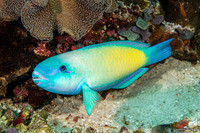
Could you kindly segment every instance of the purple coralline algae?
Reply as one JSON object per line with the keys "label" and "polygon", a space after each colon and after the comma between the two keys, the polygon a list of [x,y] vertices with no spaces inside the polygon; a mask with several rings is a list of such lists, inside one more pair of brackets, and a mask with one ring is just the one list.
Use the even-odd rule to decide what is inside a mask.
{"label": "purple coralline algae", "polygon": [[154,11],[154,10],[153,6],[150,6],[150,7],[144,10],[143,12],[144,20],[148,22],[149,21],[153,19],[152,14]]}
{"label": "purple coralline algae", "polygon": [[126,37],[128,40],[132,40],[133,41],[137,40],[140,36],[139,34],[135,33],[130,29],[132,28],[130,28],[127,30],[124,28],[121,29],[117,32],[122,36]]}
{"label": "purple coralline algae", "polygon": [[7,133],[18,133],[16,128],[8,128]]}
{"label": "purple coralline algae", "polygon": [[136,26],[133,26],[131,29],[132,31],[141,35],[141,41],[144,42],[150,37],[150,33],[148,29],[146,30],[142,30]]}
{"label": "purple coralline algae", "polygon": [[185,40],[191,39],[193,37],[194,33],[186,29],[183,30],[179,29],[178,28],[179,37],[180,39]]}
{"label": "purple coralline algae", "polygon": [[110,37],[118,37],[118,35],[115,30],[109,30],[108,32],[107,30],[107,35]]}
{"label": "purple coralline algae", "polygon": [[163,15],[160,15],[156,16],[153,20],[153,24],[157,25],[161,24],[164,19],[164,16]]}
{"label": "purple coralline algae", "polygon": [[21,102],[26,98],[28,97],[28,93],[29,93],[27,89],[24,87],[22,87],[16,86],[13,92],[14,94],[14,98],[12,99],[16,102]]}

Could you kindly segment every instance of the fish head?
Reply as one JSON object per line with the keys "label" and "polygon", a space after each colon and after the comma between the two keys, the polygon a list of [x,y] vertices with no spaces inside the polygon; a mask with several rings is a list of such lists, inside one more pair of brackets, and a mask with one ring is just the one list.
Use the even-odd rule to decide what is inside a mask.
{"label": "fish head", "polygon": [[35,68],[32,74],[32,78],[34,83],[41,88],[42,88],[47,91],[59,94],[74,94],[76,90],[76,92],[80,91],[79,86],[80,88],[80,84],[83,79],[82,73],[80,69],[73,65],[75,63],[69,61],[62,57],[62,53],[61,55],[54,56],[47,59],[38,64]]}

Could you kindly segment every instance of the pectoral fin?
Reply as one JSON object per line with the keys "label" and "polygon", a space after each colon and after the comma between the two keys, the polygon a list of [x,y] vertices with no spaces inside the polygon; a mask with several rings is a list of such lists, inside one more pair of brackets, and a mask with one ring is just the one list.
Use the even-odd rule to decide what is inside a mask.
{"label": "pectoral fin", "polygon": [[139,69],[131,75],[126,79],[121,82],[112,88],[117,89],[121,89],[127,87],[140,77],[147,71],[148,71],[148,68],[141,68]]}
{"label": "pectoral fin", "polygon": [[98,92],[95,91],[91,89],[88,85],[84,83],[82,86],[82,90],[84,103],[86,110],[89,116],[90,114],[91,116],[91,113],[95,106],[101,99],[101,97]]}

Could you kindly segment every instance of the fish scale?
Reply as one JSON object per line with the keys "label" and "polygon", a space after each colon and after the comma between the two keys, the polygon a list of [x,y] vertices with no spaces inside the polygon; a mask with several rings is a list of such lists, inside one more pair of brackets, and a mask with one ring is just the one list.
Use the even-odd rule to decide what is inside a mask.
{"label": "fish scale", "polygon": [[[86,58],[80,58],[84,65],[84,61],[88,63],[83,67],[88,67],[88,65],[91,67],[87,68],[88,70],[87,81],[88,85],[92,88],[106,89],[104,87],[114,82],[126,77],[142,66],[145,65],[146,61],[145,55],[143,51],[139,50],[136,48],[131,47],[128,45],[112,45],[108,46],[104,46],[98,47],[98,49],[94,48],[88,49],[83,51],[82,55],[82,57],[88,57]],[[96,66],[100,66],[101,67],[96,67]]]}

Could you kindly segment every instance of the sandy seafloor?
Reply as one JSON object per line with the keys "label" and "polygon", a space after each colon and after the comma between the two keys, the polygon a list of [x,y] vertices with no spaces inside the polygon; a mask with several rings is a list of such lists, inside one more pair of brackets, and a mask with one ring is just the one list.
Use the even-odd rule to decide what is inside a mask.
{"label": "sandy seafloor", "polygon": [[[171,124],[179,121],[183,119],[189,121],[188,127],[191,128],[194,126],[199,126],[200,124],[200,64],[192,65],[190,62],[177,60],[170,56],[164,63],[160,63],[155,67],[150,70],[133,84],[125,89],[119,90],[111,90],[108,94],[104,100],[102,100],[94,110],[91,116],[88,116],[85,110],[81,95],[62,98],[57,98],[53,100],[51,106],[48,105],[44,107],[39,111],[49,110],[49,115],[47,120],[50,125],[55,122],[59,123],[53,128],[59,132],[60,131],[65,129],[61,126],[72,128],[75,129],[80,127],[83,131],[90,127],[94,129],[98,132],[112,132],[119,131],[123,126],[127,128],[129,132],[142,128],[146,132],[150,132],[153,127],[160,125],[167,124]],[[47,108],[51,108],[51,110]]]}

